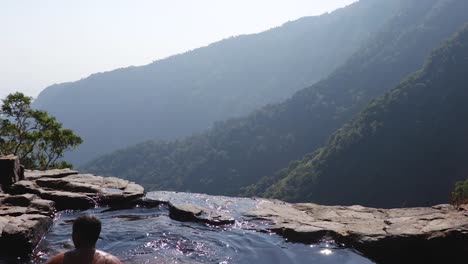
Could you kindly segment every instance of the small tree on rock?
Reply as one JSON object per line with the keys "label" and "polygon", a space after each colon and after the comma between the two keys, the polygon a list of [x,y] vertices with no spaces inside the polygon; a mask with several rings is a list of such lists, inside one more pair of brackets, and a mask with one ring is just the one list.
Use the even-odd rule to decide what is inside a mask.
{"label": "small tree on rock", "polygon": [[73,149],[82,143],[82,139],[71,130],[62,128],[62,124],[58,122],[45,111],[31,109],[32,98],[20,93],[15,93],[7,96],[3,101],[0,111],[0,154],[13,154],[19,157],[21,162],[26,168],[43,170],[53,168],[71,167],[71,164],[65,162],[60,160],[65,152]]}

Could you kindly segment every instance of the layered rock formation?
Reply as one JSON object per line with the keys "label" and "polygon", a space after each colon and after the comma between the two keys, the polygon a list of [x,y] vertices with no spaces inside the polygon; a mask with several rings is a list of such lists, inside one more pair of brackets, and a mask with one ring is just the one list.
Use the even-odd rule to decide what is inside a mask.
{"label": "layered rock formation", "polygon": [[80,174],[77,172],[66,169],[64,170],[54,170],[42,172],[40,171],[26,171],[24,180],[19,181],[11,185],[10,192],[16,194],[32,193],[37,195],[42,198],[54,201],[56,206],[57,210],[74,209],[80,209],[82,210],[91,208],[97,205],[118,205],[131,204],[144,195],[144,190],[141,186],[131,182],[113,177],[104,177],[87,174]]}
{"label": "layered rock formation", "polygon": [[16,157],[12,156],[0,157],[0,182],[4,191],[0,193],[0,249],[0,256],[22,256],[30,254],[43,236],[52,225],[54,214],[57,210],[76,209],[88,209],[97,206],[133,206],[144,194],[144,189],[140,185],[113,177],[104,177],[87,174],[80,174],[73,170],[27,171],[23,172]]}
{"label": "layered rock formation", "polygon": [[48,200],[44,200],[33,194],[15,195],[9,195],[4,193],[0,193],[0,241],[1,255],[20,256],[26,255],[31,253],[36,245],[51,226],[53,221],[54,209],[54,202]]}

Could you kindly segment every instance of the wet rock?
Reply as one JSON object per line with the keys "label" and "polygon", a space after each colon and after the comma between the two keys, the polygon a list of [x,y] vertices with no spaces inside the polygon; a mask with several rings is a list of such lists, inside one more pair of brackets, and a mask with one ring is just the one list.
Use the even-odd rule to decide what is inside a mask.
{"label": "wet rock", "polygon": [[170,212],[170,217],[177,220],[182,221],[192,221],[197,220],[199,216],[203,213],[203,210],[197,206],[192,204],[169,204]]}
{"label": "wet rock", "polygon": [[223,225],[232,224],[235,222],[234,218],[224,214],[215,211],[215,210],[189,203],[183,203],[169,202],[169,215],[172,219],[180,221],[185,221],[202,222],[211,225]]}
{"label": "wet rock", "polygon": [[186,203],[169,203],[169,215],[172,219],[180,221],[185,221],[200,222],[215,226],[232,224],[236,221],[232,218],[226,215],[220,214],[212,210],[207,210],[207,208],[201,207],[197,205]]}
{"label": "wet rock", "polygon": [[172,219],[180,221],[189,221],[200,222],[212,225],[222,225],[233,224],[235,221],[235,216],[231,213],[234,212],[233,207],[240,205],[242,200],[252,200],[250,199],[236,198],[217,196],[213,196],[202,194],[165,192],[161,191],[162,192],[152,192],[150,197],[146,197],[147,204],[149,200],[156,201],[156,204],[167,204],[169,208],[169,215]]}
{"label": "wet rock", "polygon": [[54,210],[54,202],[41,199],[36,195],[31,194],[17,195],[11,195],[2,193],[0,196],[0,241],[1,255],[18,256],[23,256],[31,253],[34,248],[47,231],[52,225]]}
{"label": "wet rock", "polygon": [[24,214],[17,216],[0,216],[0,247],[8,256],[24,256],[30,254],[37,244],[45,234],[52,224],[53,220],[52,217],[39,214]]}
{"label": "wet rock", "polygon": [[12,184],[23,179],[24,177],[24,172],[21,166],[20,165],[19,158],[13,155],[9,155],[5,156],[0,156],[0,185],[2,189],[7,190],[9,189]]}

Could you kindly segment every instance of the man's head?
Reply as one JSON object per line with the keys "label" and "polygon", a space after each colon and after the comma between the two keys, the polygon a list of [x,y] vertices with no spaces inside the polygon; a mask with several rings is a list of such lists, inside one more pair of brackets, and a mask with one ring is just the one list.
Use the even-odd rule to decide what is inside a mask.
{"label": "man's head", "polygon": [[87,248],[94,247],[99,237],[101,230],[101,223],[99,219],[95,216],[91,214],[82,214],[74,220],[73,225],[73,232],[72,236],[74,244],[76,248]]}

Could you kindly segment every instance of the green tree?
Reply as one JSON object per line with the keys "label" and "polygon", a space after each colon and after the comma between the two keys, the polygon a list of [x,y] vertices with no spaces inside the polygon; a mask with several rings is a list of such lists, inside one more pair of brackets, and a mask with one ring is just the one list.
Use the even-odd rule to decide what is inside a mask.
{"label": "green tree", "polygon": [[3,101],[0,111],[0,153],[5,154],[12,154],[18,156],[25,167],[32,169],[42,169],[71,167],[71,164],[60,160],[65,152],[73,149],[83,142],[79,136],[75,135],[73,131],[68,129],[63,129],[61,124],[53,117],[49,116],[47,112],[33,109],[31,107],[32,98],[20,93],[15,93],[7,96]]}
{"label": "green tree", "polygon": [[468,179],[464,181],[462,181],[456,182],[454,191],[452,193],[452,203],[456,205],[464,204],[468,203]]}

